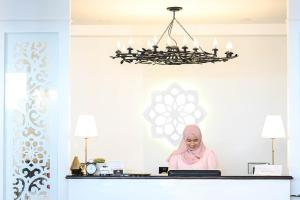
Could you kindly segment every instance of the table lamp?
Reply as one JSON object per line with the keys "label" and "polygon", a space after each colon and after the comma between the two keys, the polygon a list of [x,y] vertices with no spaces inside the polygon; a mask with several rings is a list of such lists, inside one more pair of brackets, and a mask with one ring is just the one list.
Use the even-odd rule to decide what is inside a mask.
{"label": "table lamp", "polygon": [[98,135],[97,131],[96,124],[94,116],[90,115],[80,115],[78,118],[75,130],[75,136],[82,137],[85,139],[85,163],[87,163],[87,139],[91,137],[94,137]]}
{"label": "table lamp", "polygon": [[262,133],[262,137],[265,138],[271,138],[272,140],[272,165],[274,165],[274,152],[275,152],[274,148],[275,138],[284,138],[285,136],[285,132],[281,116],[279,115],[267,115],[265,120],[263,129]]}

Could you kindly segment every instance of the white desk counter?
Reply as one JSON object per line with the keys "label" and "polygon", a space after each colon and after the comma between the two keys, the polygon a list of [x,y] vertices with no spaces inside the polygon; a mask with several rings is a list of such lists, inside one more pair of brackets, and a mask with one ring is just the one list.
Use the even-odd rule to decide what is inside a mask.
{"label": "white desk counter", "polygon": [[67,176],[68,186],[68,195],[69,200],[149,200],[183,200],[187,199],[212,200],[290,200],[290,180],[293,178],[289,176],[234,176],[208,177],[177,177],[159,176],[137,177],[113,177],[91,176]]}

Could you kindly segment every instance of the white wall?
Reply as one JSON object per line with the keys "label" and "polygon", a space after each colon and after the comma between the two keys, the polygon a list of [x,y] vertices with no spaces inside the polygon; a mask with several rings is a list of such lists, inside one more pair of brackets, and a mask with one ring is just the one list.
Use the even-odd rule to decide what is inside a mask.
{"label": "white wall", "polygon": [[[109,160],[119,160],[124,161],[127,169],[146,172],[157,173],[158,165],[166,165],[165,160],[174,148],[166,140],[152,138],[150,131],[152,126],[143,118],[143,112],[150,104],[152,92],[158,90],[166,90],[169,85],[176,82],[185,89],[197,90],[199,94],[200,104],[207,114],[200,126],[202,130],[205,144],[215,151],[224,174],[247,175],[247,162],[271,162],[271,141],[260,137],[264,120],[266,114],[281,114],[286,122],[286,36],[282,34],[245,34],[234,35],[218,34],[217,38],[220,44],[225,44],[228,40],[232,41],[239,56],[237,59],[224,63],[182,66],[161,66],[126,64],[121,65],[118,61],[109,58],[114,53],[117,41],[127,42],[128,37],[113,35],[91,35],[80,33],[71,36],[71,126],[71,157],[78,155],[83,162],[84,144],[82,140],[73,136],[75,124],[78,115],[84,113],[90,113],[95,115],[100,136],[89,140],[89,158],[103,157]],[[286,167],[286,140],[278,140],[276,147],[276,162],[282,164]],[[204,49],[210,49],[213,36],[208,36],[197,37]],[[145,35],[134,36],[135,47],[144,45],[149,37]],[[77,31],[85,28],[81,27]]]}
{"label": "white wall", "polygon": [[0,0],[0,20],[18,20],[22,21],[31,20],[35,21],[44,20],[50,21],[53,20],[69,20],[69,1],[53,0],[46,0],[42,1],[34,0],[21,1],[17,0]]}

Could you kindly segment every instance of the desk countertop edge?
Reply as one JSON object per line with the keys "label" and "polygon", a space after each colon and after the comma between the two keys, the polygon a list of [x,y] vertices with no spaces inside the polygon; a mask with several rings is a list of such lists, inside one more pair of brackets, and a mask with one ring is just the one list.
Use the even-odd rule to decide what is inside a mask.
{"label": "desk countertop edge", "polygon": [[66,179],[219,179],[223,180],[224,179],[243,180],[291,180],[294,178],[291,176],[223,176],[199,177],[193,177],[173,176],[78,176],[68,175],[67,174]]}

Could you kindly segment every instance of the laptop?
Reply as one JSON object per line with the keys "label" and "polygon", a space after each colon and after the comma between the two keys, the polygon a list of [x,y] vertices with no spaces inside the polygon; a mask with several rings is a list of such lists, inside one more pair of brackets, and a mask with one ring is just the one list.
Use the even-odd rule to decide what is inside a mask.
{"label": "laptop", "polygon": [[219,170],[169,170],[168,172],[168,176],[181,177],[214,177],[221,176],[221,171]]}

